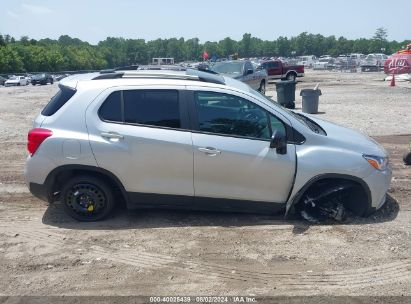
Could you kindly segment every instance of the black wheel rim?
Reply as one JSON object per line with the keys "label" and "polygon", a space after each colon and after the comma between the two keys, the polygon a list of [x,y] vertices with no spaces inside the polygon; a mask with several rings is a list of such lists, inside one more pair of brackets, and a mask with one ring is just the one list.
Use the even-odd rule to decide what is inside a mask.
{"label": "black wheel rim", "polygon": [[101,213],[105,209],[106,205],[106,197],[104,193],[100,188],[95,185],[87,183],[81,183],[75,185],[68,191],[65,202],[68,207],[75,212],[82,215],[88,216],[92,216]]}

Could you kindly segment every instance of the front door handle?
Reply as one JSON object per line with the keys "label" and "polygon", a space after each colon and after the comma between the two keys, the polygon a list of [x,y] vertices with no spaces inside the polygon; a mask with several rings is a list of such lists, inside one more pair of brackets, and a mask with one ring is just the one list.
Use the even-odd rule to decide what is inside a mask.
{"label": "front door handle", "polygon": [[199,148],[198,149],[198,150],[206,154],[206,155],[213,156],[220,154],[221,154],[221,151],[218,150],[212,147],[201,147]]}
{"label": "front door handle", "polygon": [[116,132],[102,132],[101,135],[102,137],[110,139],[123,139],[124,137],[124,136]]}

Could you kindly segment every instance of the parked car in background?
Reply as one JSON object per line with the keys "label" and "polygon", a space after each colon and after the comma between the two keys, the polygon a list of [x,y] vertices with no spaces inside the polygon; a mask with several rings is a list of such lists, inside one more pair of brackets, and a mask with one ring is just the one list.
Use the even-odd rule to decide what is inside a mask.
{"label": "parked car in background", "polygon": [[59,75],[55,75],[54,78],[55,81],[59,81],[63,79],[68,76],[70,75],[66,74],[57,74]]}
{"label": "parked car in background", "polygon": [[384,206],[392,174],[385,149],[368,137],[352,130],[312,116],[287,110],[274,101],[232,78],[197,70],[173,71],[140,70],[82,74],[67,78],[60,83],[58,92],[35,119],[33,129],[29,131],[27,148],[29,153],[25,168],[26,183],[34,195],[51,203],[57,201],[71,217],[83,221],[96,221],[110,216],[116,204],[124,200],[128,208],[180,208],[272,213],[282,211],[299,213],[309,221],[316,221],[320,216],[343,221],[345,208],[359,216],[365,216]]}
{"label": "parked car in background", "polygon": [[361,62],[360,67],[361,65],[361,70],[362,72],[373,71],[379,71],[383,69],[385,61],[388,59],[388,56],[384,54],[378,53],[374,53],[376,54],[368,54]]}
{"label": "parked car in background", "polygon": [[29,80],[27,77],[23,76],[13,76],[6,80],[5,82],[5,86],[25,86],[29,84]]}
{"label": "parked car in background", "polygon": [[352,72],[356,71],[358,66],[356,60],[349,55],[341,54],[343,55],[339,55],[335,60],[335,68],[341,70],[354,71]]}
{"label": "parked car in background", "polygon": [[313,68],[315,70],[330,70],[334,68],[335,66],[335,59],[330,56],[322,56],[314,63]]}
{"label": "parked car in background", "polygon": [[268,80],[268,76],[266,70],[261,68],[258,69],[257,70],[249,60],[234,60],[230,61],[217,62],[213,65],[211,65],[209,69],[212,71],[225,76],[228,76],[241,81],[247,84],[254,89],[259,91],[263,94],[265,94],[266,87]]}
{"label": "parked car in background", "polygon": [[0,85],[5,85],[5,83],[7,79],[8,78],[2,77],[4,76],[0,76]]}
{"label": "parked car in background", "polygon": [[317,60],[317,57],[314,55],[309,55],[307,56],[299,56],[298,59],[299,59],[298,63],[299,65],[303,65],[305,67],[312,68],[314,64]]}
{"label": "parked car in background", "polygon": [[42,74],[37,74],[32,76],[31,79],[31,84],[34,85],[38,84],[45,85],[48,83],[53,84],[54,82],[54,81],[53,77],[49,74],[45,73],[40,73]]}
{"label": "parked car in background", "polygon": [[268,60],[260,62],[261,67],[267,71],[268,77],[269,80],[276,79],[284,79],[291,80],[295,81],[297,77],[304,77],[304,65],[296,65],[288,64],[280,60]]}
{"label": "parked car in background", "polygon": [[352,53],[348,56],[354,61],[356,62],[354,63],[358,66],[360,66],[362,60],[365,59],[366,56],[364,54],[360,53]]}

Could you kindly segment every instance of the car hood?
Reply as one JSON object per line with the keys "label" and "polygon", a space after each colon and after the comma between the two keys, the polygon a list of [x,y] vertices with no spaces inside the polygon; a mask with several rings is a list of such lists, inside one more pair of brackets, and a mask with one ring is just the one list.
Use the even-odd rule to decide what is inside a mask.
{"label": "car hood", "polygon": [[366,135],[354,130],[338,125],[322,119],[317,118],[312,115],[303,114],[312,120],[323,128],[327,134],[327,139],[332,140],[339,147],[348,149],[359,153],[384,157],[388,155],[385,149],[373,139]]}
{"label": "car hood", "polygon": [[243,75],[235,73],[218,73],[223,76],[232,78],[237,79],[241,79],[239,78],[243,77]]}

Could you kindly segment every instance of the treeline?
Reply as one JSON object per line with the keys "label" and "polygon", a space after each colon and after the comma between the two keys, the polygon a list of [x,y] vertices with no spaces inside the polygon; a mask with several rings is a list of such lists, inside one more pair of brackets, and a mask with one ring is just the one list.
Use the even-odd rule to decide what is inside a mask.
{"label": "treeline", "polygon": [[228,37],[220,41],[200,43],[198,37],[186,40],[182,38],[160,39],[149,41],[142,39],[109,38],[94,45],[76,38],[72,38],[66,35],[60,36],[59,40],[45,39],[37,40],[24,36],[18,40],[8,35],[0,35],[0,73],[48,71],[53,72],[61,71],[92,70],[118,67],[134,64],[148,64],[153,57],[174,57],[176,62],[188,60],[196,61],[201,60],[202,52],[207,51],[210,56],[225,57],[237,53],[239,57],[266,57],[277,56],[287,57],[313,54],[319,56],[325,54],[336,56],[347,53],[378,53],[383,52],[387,54],[393,53],[410,41],[387,41],[387,35],[386,30],[379,28],[373,38],[350,40],[343,37],[337,38],[333,36],[325,37],[319,34],[315,35],[304,32],[294,38],[281,37],[272,41],[259,39],[247,33],[243,35],[242,40],[236,41]]}

